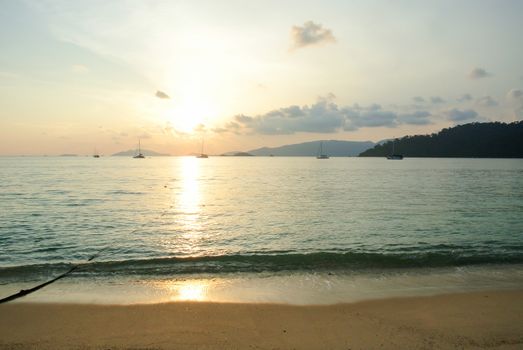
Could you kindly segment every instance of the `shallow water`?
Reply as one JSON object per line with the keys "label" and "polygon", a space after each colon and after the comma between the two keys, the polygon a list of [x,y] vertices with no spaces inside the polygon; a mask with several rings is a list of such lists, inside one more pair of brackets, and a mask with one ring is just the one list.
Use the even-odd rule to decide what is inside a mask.
{"label": "shallow water", "polygon": [[196,278],[233,278],[331,273],[346,276],[364,273],[379,274],[420,269],[453,269],[463,267],[481,268],[495,265],[518,271],[523,258],[523,160],[485,159],[406,159],[402,161],[388,161],[384,159],[336,158],[331,159],[267,157],[213,157],[206,159],[183,157],[165,157],[138,159],[115,157],[94,158],[88,157],[2,157],[0,161],[0,282],[3,289],[45,279],[63,271],[72,263],[84,263],[89,257],[103,249],[98,258],[71,275],[70,281],[165,280],[191,277]]}

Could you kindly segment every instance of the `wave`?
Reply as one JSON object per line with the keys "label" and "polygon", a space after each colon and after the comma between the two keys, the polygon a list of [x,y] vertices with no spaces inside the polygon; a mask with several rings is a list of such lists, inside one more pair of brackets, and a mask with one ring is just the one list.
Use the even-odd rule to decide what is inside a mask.
{"label": "wave", "polygon": [[[523,253],[519,251],[510,253],[496,254],[437,253],[433,252],[425,253],[413,253],[389,254],[346,252],[342,253],[322,252],[303,254],[247,254],[191,257],[172,257],[115,261],[104,261],[80,264],[80,268],[73,274],[77,276],[108,276],[112,275],[137,276],[164,276],[182,274],[209,274],[243,272],[248,273],[291,271],[319,271],[383,269],[420,268],[445,267],[489,264],[516,264],[523,263]],[[12,279],[29,279],[35,276],[50,276],[69,268],[72,264],[60,263],[46,264],[28,265],[0,268],[0,282]]]}
{"label": "wave", "polygon": [[135,191],[121,190],[110,190],[112,191],[107,191],[106,194],[111,195],[143,195],[146,193],[144,192]]}

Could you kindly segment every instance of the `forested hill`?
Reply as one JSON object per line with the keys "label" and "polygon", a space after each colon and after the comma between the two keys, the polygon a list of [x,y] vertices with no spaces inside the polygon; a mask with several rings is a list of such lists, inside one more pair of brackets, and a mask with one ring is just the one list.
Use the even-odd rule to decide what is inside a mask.
{"label": "forested hill", "polygon": [[[508,124],[499,122],[479,123],[466,124],[444,129],[437,133],[430,135],[407,136],[396,140],[394,145],[396,154],[402,154],[407,157],[468,157],[491,158],[523,158],[523,121]],[[361,153],[360,157],[384,157],[392,153],[392,140],[378,145]]]}

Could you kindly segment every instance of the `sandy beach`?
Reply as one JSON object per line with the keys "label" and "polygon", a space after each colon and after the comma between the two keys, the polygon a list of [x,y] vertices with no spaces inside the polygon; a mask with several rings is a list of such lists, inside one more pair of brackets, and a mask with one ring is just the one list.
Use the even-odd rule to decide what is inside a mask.
{"label": "sandy beach", "polygon": [[105,305],[12,303],[0,306],[0,349],[253,349],[502,349],[521,349],[523,345],[523,291],[519,290],[386,299],[324,306],[299,306],[267,304],[202,303],[184,302],[143,305]]}

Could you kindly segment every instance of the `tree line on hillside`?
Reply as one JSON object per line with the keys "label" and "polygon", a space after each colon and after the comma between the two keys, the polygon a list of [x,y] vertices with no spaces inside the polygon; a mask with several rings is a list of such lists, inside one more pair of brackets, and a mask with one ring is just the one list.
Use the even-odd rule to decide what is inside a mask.
{"label": "tree line on hillside", "polygon": [[[523,121],[508,123],[499,122],[477,123],[471,123],[443,129],[439,132],[429,135],[406,136],[394,141],[394,153],[403,155],[407,157],[467,157],[490,158],[523,158]],[[359,157],[383,157],[392,154],[393,141],[389,141],[362,152]]]}

